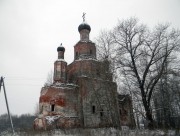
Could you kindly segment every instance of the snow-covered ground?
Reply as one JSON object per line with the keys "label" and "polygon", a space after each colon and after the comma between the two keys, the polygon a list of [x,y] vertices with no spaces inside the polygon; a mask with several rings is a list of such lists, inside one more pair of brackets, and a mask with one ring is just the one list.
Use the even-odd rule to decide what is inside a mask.
{"label": "snow-covered ground", "polygon": [[[146,130],[133,130],[121,131],[114,128],[99,128],[97,129],[77,129],[59,130],[61,129],[50,131],[30,131],[26,132],[20,131],[22,132],[16,132],[14,136],[180,136],[180,131],[178,132],[174,130],[162,131],[164,130],[152,130],[154,131]],[[13,136],[12,134],[6,131],[7,132],[0,132],[0,136]]]}

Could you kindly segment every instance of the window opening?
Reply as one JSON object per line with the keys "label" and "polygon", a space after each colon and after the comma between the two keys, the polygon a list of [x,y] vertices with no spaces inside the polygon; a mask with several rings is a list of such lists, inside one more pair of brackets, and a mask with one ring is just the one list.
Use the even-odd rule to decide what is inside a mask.
{"label": "window opening", "polygon": [[101,118],[103,115],[103,109],[101,109],[100,114]]}
{"label": "window opening", "polygon": [[100,72],[98,68],[96,71],[98,77],[99,75],[100,77]]}
{"label": "window opening", "polygon": [[93,104],[92,108],[92,112],[94,115],[95,111],[95,106]]}
{"label": "window opening", "polygon": [[100,114],[101,118],[103,115],[103,109],[101,109]]}
{"label": "window opening", "polygon": [[120,108],[119,113],[120,111],[120,115],[122,115],[122,112]]}
{"label": "window opening", "polygon": [[90,50],[90,54],[92,54],[92,50]]}
{"label": "window opening", "polygon": [[78,58],[78,52],[76,52],[76,58]]}
{"label": "window opening", "polygon": [[53,105],[55,104],[51,105],[51,111],[54,111],[55,109],[55,105]]}

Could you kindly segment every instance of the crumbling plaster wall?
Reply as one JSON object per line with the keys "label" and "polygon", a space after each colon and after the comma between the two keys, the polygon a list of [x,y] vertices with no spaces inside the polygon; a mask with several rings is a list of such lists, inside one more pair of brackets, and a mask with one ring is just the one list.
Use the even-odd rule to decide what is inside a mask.
{"label": "crumbling plaster wall", "polygon": [[[115,126],[119,126],[119,115],[117,99],[116,84],[113,82],[103,80],[99,79],[92,78],[86,77],[78,77],[78,79],[77,83],[79,86],[80,92],[79,96],[82,102],[81,107],[82,105],[82,112],[81,119],[82,117],[84,127],[98,127]],[[95,106],[95,111],[93,111],[93,106]]]}
{"label": "crumbling plaster wall", "polygon": [[121,126],[127,126],[131,128],[134,128],[135,126],[135,121],[133,113],[132,101],[130,96],[128,95],[118,95],[118,99],[120,114],[120,118]]}
{"label": "crumbling plaster wall", "polygon": [[[50,115],[50,114],[54,115],[71,116],[78,116],[79,109],[78,104],[78,92],[77,87],[70,88],[68,87],[49,87],[47,88],[42,88],[39,104],[39,108],[40,114],[46,115]],[[52,110],[52,106],[54,105],[54,107]]]}

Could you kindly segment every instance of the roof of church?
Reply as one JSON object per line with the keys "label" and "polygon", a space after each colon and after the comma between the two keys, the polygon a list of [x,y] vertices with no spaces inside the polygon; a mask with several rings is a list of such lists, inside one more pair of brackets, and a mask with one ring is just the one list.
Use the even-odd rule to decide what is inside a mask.
{"label": "roof of church", "polygon": [[78,28],[78,30],[79,32],[84,29],[86,29],[90,31],[91,31],[91,29],[90,25],[84,22],[80,24]]}
{"label": "roof of church", "polygon": [[60,51],[65,51],[65,49],[62,45],[62,42],[59,47],[57,49],[58,53]]}

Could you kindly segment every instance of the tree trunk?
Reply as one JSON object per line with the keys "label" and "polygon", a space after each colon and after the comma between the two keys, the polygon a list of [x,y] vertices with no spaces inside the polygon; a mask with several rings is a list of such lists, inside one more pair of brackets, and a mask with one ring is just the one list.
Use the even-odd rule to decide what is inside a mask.
{"label": "tree trunk", "polygon": [[153,129],[154,127],[154,121],[152,116],[152,112],[150,110],[148,106],[148,110],[146,112],[146,116],[148,123],[148,127],[149,129]]}
{"label": "tree trunk", "polygon": [[[144,88],[141,86],[140,88],[141,92],[142,100],[144,106],[147,123],[147,127],[150,129],[153,129],[154,127],[154,121],[152,116],[152,112],[150,108],[150,101],[148,104],[148,100],[145,98],[148,96],[146,96]],[[149,95],[148,97],[150,97]]]}
{"label": "tree trunk", "polygon": [[143,103],[145,110],[146,115],[145,113],[147,122],[147,126],[149,129],[153,129],[154,127],[154,121],[152,115],[152,113],[150,109],[150,104],[149,106],[146,100],[146,98],[145,100],[144,98]]}

